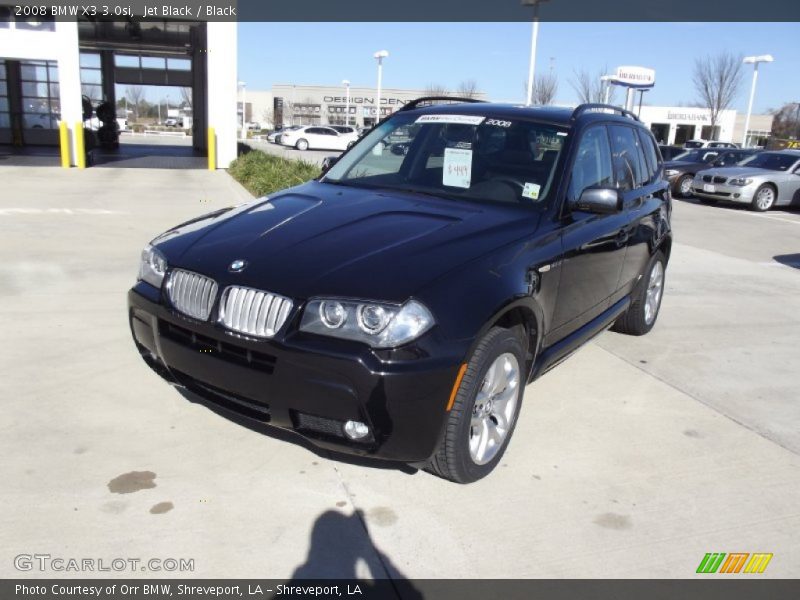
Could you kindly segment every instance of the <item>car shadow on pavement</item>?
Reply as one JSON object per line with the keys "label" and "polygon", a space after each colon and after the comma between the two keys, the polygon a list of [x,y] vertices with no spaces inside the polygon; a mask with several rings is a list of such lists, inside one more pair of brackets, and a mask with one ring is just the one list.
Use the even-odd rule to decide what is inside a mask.
{"label": "car shadow on pavement", "polygon": [[800,269],[800,253],[795,253],[794,254],[776,255],[772,259],[779,263],[796,269]]}
{"label": "car shadow on pavement", "polygon": [[[424,598],[422,594],[375,545],[371,538],[363,512],[357,509],[350,515],[334,510],[328,510],[317,518],[312,529],[306,562],[296,568],[288,585],[295,585],[315,579],[346,579],[359,581],[349,584],[351,594],[354,590],[354,586],[358,584],[361,597],[390,597],[395,596],[404,600],[415,600]],[[365,565],[374,580],[365,579]],[[347,590],[341,590],[345,596],[349,595]]]}
{"label": "car shadow on pavement", "polygon": [[363,467],[397,471],[409,475],[417,474],[419,469],[400,462],[387,461],[366,457],[360,457],[319,448],[297,433],[269,425],[255,419],[246,417],[219,404],[210,401],[184,387],[175,386],[175,389],[186,399],[193,403],[202,405],[218,415],[252,431],[280,441],[294,444],[300,446],[322,458],[353,465]]}

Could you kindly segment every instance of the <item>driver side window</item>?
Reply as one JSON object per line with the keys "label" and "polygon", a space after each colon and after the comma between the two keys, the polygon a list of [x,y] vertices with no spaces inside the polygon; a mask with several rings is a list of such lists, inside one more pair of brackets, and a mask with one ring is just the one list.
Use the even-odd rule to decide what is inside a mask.
{"label": "driver side window", "polygon": [[591,187],[614,187],[614,182],[611,153],[607,131],[604,125],[592,127],[585,131],[581,139],[572,168],[567,195],[567,202],[576,202],[584,190]]}

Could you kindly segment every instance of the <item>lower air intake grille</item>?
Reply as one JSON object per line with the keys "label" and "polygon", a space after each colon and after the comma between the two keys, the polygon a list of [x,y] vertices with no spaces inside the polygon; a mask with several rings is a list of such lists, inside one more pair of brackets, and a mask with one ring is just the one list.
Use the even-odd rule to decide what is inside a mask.
{"label": "lower air intake grille", "polygon": [[231,330],[258,337],[273,337],[278,330],[283,326],[292,308],[292,301],[287,298],[271,293],[243,287],[232,286],[225,289],[221,304],[220,313],[220,320],[225,327]]}
{"label": "lower air intake grille", "polygon": [[217,285],[214,280],[189,271],[175,269],[170,275],[166,288],[170,301],[177,310],[191,317],[202,320],[207,320],[209,316],[217,294]]}

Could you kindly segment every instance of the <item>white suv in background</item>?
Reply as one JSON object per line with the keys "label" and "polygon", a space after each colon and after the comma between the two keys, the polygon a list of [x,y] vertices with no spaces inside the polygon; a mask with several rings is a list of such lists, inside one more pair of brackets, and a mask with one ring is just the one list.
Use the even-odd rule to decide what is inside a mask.
{"label": "white suv in background", "polygon": [[309,149],[346,150],[358,140],[358,136],[356,132],[341,133],[331,127],[323,126],[306,126],[293,130],[287,131],[280,136],[280,144],[293,147],[301,151]]}

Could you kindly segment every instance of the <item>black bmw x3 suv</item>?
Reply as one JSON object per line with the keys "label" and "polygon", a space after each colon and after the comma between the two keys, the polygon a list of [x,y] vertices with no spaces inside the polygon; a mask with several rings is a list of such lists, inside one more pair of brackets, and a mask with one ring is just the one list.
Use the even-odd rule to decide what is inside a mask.
{"label": "black bmw x3 suv", "polygon": [[671,197],[654,137],[632,113],[607,105],[582,105],[572,110],[425,98],[410,103],[377,126],[340,158],[328,160],[320,178],[239,206],[217,211],[176,227],[155,238],[143,251],[138,281],[129,294],[129,319],[135,343],[145,361],[161,376],[215,404],[273,426],[295,431],[322,448],[424,466],[444,478],[464,483],[484,477],[498,464],[515,429],[525,386],[606,328],[638,336],[652,329],[659,311],[671,246]]}

